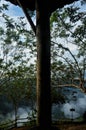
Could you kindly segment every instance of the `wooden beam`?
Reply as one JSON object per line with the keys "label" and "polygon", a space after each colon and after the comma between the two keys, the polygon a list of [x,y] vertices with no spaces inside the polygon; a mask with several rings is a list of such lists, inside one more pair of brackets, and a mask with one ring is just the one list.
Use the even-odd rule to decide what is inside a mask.
{"label": "wooden beam", "polygon": [[[51,13],[55,11],[56,9],[61,8],[68,4],[70,4],[74,2],[78,1],[80,0],[50,0],[48,6],[50,14]],[[21,4],[22,2],[23,7],[30,9],[32,11],[36,10],[35,4],[35,0],[20,0]],[[16,1],[18,0],[5,0],[8,1],[14,4],[14,5],[18,5],[20,4]]]}

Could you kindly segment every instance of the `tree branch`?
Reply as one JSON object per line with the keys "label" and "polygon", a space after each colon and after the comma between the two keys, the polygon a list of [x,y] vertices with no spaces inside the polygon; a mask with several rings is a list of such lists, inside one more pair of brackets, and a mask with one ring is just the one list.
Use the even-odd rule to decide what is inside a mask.
{"label": "tree branch", "polygon": [[74,84],[65,84],[61,85],[56,85],[58,86],[53,88],[57,88],[60,87],[58,88],[68,87],[72,87],[80,89],[82,92],[86,94],[86,88],[85,87],[81,87],[79,84],[79,86]]}
{"label": "tree branch", "polygon": [[69,52],[72,57],[74,60],[78,68],[80,75],[81,79],[82,77],[82,73],[80,68],[78,62],[75,57],[69,49],[70,48],[67,48],[63,46],[62,45],[57,43],[53,41],[50,42],[54,42],[52,43],[56,44],[63,49]]}
{"label": "tree branch", "polygon": [[64,57],[59,55],[57,55],[57,56],[62,58],[64,61],[65,59],[65,61],[72,69],[73,70],[76,72],[77,72],[76,69],[77,68],[74,68],[70,62]]}
{"label": "tree branch", "polygon": [[67,26],[59,14],[58,16],[62,23],[65,29],[70,32],[73,36],[77,37],[84,45],[86,43],[78,36],[77,35],[75,36],[72,31],[67,28]]}
{"label": "tree branch", "polygon": [[32,28],[36,36],[36,27],[33,22],[28,12],[27,13],[27,8],[23,6],[25,5],[21,4],[23,3],[19,1],[21,0],[17,0],[18,3],[23,10],[24,13],[26,17]]}

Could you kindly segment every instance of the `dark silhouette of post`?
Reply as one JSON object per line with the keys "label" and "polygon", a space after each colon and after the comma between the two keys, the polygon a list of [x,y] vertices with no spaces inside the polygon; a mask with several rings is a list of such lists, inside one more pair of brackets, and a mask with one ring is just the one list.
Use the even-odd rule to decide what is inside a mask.
{"label": "dark silhouette of post", "polygon": [[75,110],[76,109],[72,108],[70,110],[72,113],[72,120],[71,118],[72,122],[74,119],[74,117],[73,113]]}
{"label": "dark silhouette of post", "polygon": [[37,114],[38,112],[37,119],[37,125],[42,128],[45,129],[45,128],[49,129],[51,126],[51,95],[50,78],[50,19],[49,21],[50,16],[48,6],[48,1],[44,0],[42,2],[39,0],[37,0],[36,3],[36,21],[37,21],[36,25],[36,29],[37,45]]}

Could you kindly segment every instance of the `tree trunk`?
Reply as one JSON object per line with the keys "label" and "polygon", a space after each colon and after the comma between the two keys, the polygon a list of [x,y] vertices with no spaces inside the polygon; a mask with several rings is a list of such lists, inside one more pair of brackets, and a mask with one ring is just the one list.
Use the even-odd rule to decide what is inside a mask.
{"label": "tree trunk", "polygon": [[50,78],[50,28],[49,13],[48,4],[48,0],[42,0],[44,1],[39,0],[36,0],[36,28],[37,44],[37,109],[38,113],[37,118],[37,125],[42,129],[47,129],[45,128],[49,129],[51,126],[51,95]]}

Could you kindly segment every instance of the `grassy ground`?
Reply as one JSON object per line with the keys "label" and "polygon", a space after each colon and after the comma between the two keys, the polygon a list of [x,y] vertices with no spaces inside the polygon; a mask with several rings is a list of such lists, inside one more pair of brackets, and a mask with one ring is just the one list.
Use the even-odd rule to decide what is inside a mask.
{"label": "grassy ground", "polygon": [[70,125],[67,124],[65,125],[58,125],[58,128],[61,130],[86,130],[86,124],[76,124],[78,125],[72,124],[68,124]]}
{"label": "grassy ground", "polygon": [[[56,126],[60,129],[58,130],[86,130],[86,124],[60,124]],[[27,127],[23,127],[19,128],[14,128],[11,130],[29,130],[29,128]]]}

